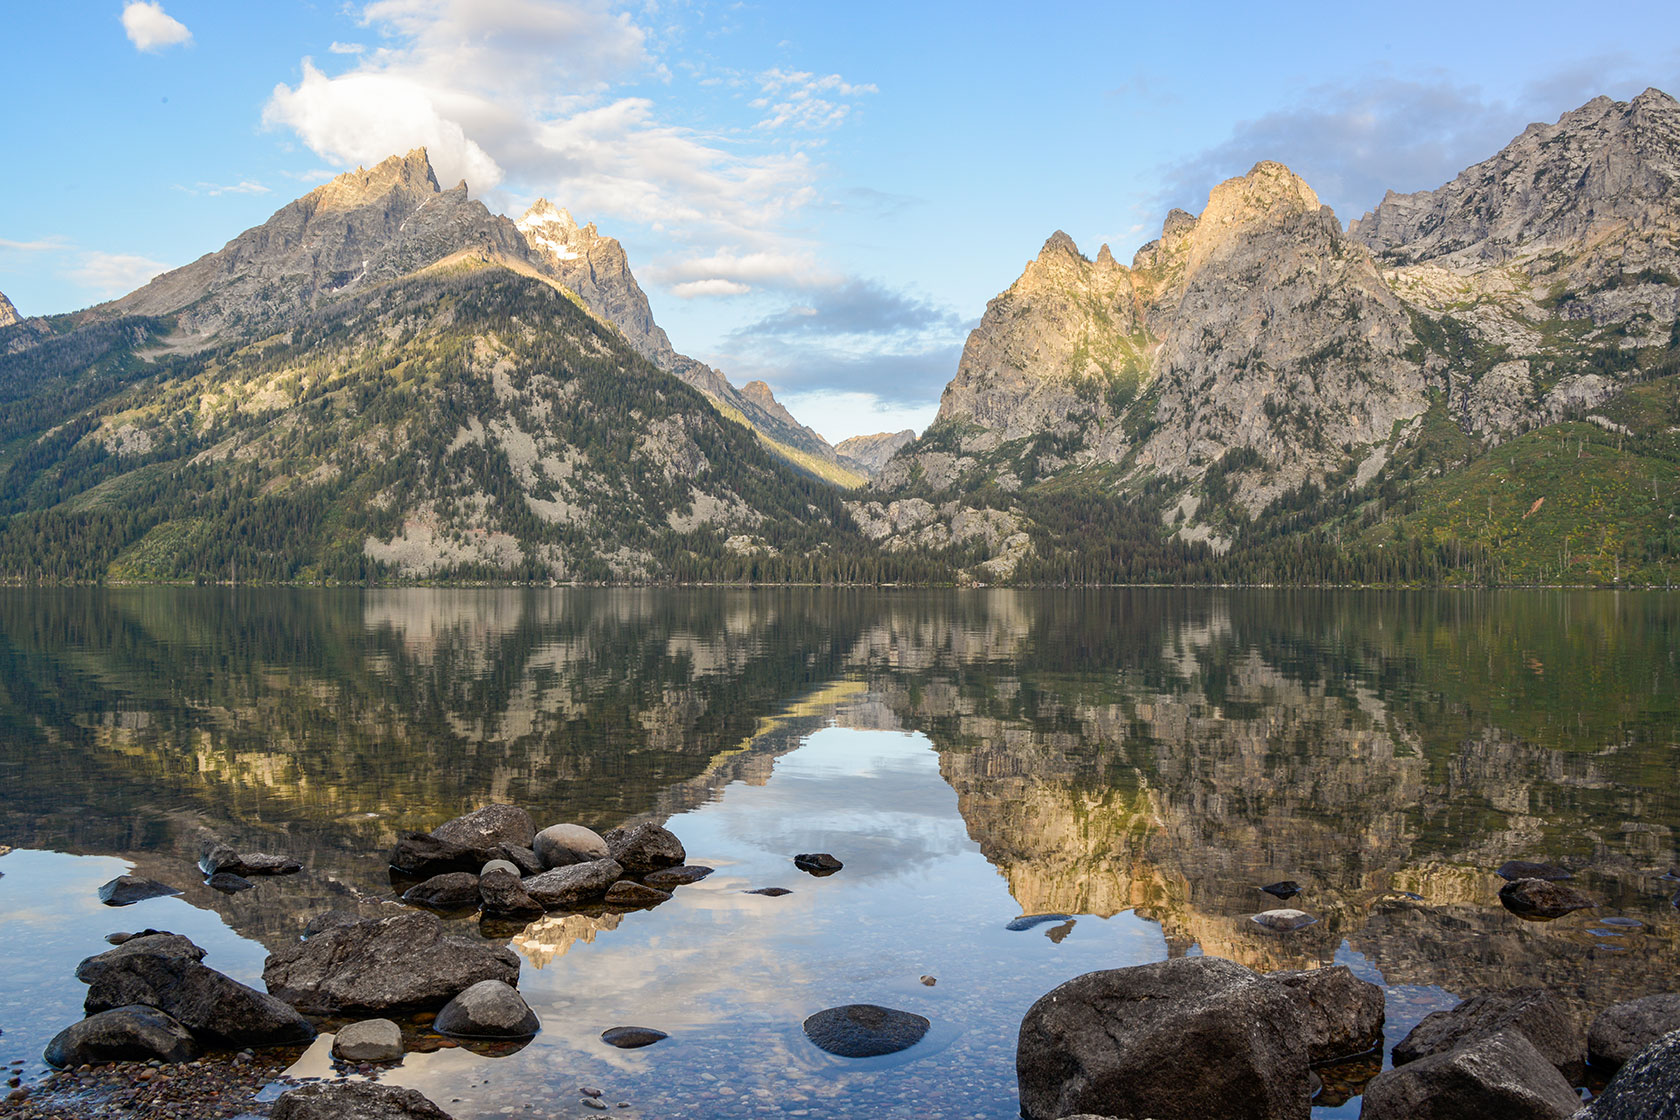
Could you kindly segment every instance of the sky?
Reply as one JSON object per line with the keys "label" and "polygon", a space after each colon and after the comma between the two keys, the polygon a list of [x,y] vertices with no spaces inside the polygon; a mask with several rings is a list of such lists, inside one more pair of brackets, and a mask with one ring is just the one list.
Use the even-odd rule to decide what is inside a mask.
{"label": "sky", "polygon": [[1360,5],[908,3],[713,3],[702,0],[316,0],[83,0],[54,4],[10,2],[6,4],[7,64],[1,68],[0,287],[24,315],[65,312],[116,296],[220,246],[334,174],[425,145],[444,187],[466,178],[474,197],[515,218],[541,195],[619,240],[675,348],[716,366],[737,385],[763,378],[796,415],[831,440],[930,423],[969,330],[1057,228],[1093,257],[1105,242],[1122,261],[1157,234],[1169,207],[1200,211],[1212,186],[1269,157],[1299,172],[1345,223],[1395,191],[1430,189],[1495,152],[1531,122],[1552,120],[1600,94],[1626,100],[1651,85],[1680,95],[1680,4],[1632,1],[1602,11],[1575,3],[1413,3],[1368,15]]}

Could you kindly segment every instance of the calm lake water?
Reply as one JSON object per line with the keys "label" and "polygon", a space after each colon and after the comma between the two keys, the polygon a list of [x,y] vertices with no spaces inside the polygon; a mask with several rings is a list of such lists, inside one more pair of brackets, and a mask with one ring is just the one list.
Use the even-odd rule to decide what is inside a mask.
{"label": "calm lake water", "polygon": [[[1074,974],[1190,953],[1221,955],[1262,971],[1343,962],[1387,989],[1389,1046],[1425,1014],[1482,989],[1544,983],[1590,1009],[1676,986],[1680,925],[1666,872],[1680,862],[1680,596],[1623,593],[909,592],[766,590],[118,590],[0,591],[0,843],[17,849],[0,860],[0,1065],[21,1057],[33,1079],[47,1038],[81,1014],[75,961],[105,948],[106,932],[152,926],[190,934],[225,972],[258,985],[264,956],[329,906],[394,913],[385,855],[399,830],[429,827],[493,800],[521,804],[540,825],[569,820],[604,829],[634,818],[661,818],[715,874],[654,911],[546,917],[512,938],[543,1033],[520,1051],[493,1057],[458,1049],[411,1055],[384,1080],[420,1088],[459,1118],[583,1113],[575,1087],[596,1084],[631,1117],[878,1116],[1015,1117],[1014,1038],[1035,998]],[[847,1062],[816,1050],[799,1026],[815,1010],[852,1001],[905,1007],[935,1024],[922,1044],[887,1058]],[[1565,862],[1601,907],[1549,923],[1526,923],[1500,908],[1493,868],[1511,857]],[[193,865],[209,838],[300,858],[307,870],[229,897],[205,889]],[[1323,921],[1293,935],[1268,934],[1247,919],[1271,901],[1255,887],[1288,877],[1306,885],[1296,904]],[[97,903],[96,886],[128,868],[186,892],[115,911]],[[644,1051],[614,1051],[598,1035],[621,1024],[656,1026],[672,1037]],[[790,865],[796,851],[832,851],[845,871],[815,880]],[[1019,933],[1004,927],[1019,914],[1069,915]],[[329,1073],[322,1040],[296,1072]],[[794,890],[780,899],[742,893],[770,885]],[[1358,1098],[1317,1115],[1357,1116]]]}

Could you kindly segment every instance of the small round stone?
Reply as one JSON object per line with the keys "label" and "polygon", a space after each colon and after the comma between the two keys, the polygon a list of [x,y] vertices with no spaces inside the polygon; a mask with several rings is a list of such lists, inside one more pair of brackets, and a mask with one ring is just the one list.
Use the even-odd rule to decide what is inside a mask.
{"label": "small round stone", "polygon": [[623,1049],[639,1048],[654,1044],[668,1037],[667,1033],[651,1028],[632,1026],[622,1026],[608,1029],[601,1034],[602,1039],[611,1045]]}

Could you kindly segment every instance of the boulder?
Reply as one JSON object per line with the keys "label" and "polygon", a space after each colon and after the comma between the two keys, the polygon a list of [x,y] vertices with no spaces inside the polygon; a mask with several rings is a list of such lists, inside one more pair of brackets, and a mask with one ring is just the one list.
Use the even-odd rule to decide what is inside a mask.
{"label": "boulder", "polygon": [[1458,1048],[1436,1053],[1379,1074],[1365,1086],[1360,1120],[1569,1120],[1581,1103],[1568,1081],[1523,1035],[1515,1031],[1502,1031],[1466,1042]]}
{"label": "boulder", "polygon": [[544,914],[544,907],[527,892],[510,863],[495,860],[500,866],[491,866],[478,880],[478,890],[482,911],[487,917],[534,918]]}
{"label": "boulder", "polygon": [[626,829],[614,829],[605,837],[611,857],[623,866],[627,874],[640,875],[682,865],[686,859],[686,852],[680,840],[671,832],[658,824],[644,821]]}
{"label": "boulder", "polygon": [[666,1033],[652,1028],[633,1026],[621,1026],[608,1029],[601,1034],[602,1040],[621,1049],[639,1048],[651,1045],[668,1037]]}
{"label": "boulder", "polygon": [[445,842],[468,848],[489,849],[504,844],[522,848],[531,848],[535,837],[535,829],[530,817],[523,809],[508,804],[492,804],[446,822],[432,830],[432,835]]}
{"label": "boulder", "polygon": [[479,876],[469,872],[451,872],[432,877],[408,889],[401,897],[405,903],[446,910],[477,906],[479,902]]}
{"label": "boulder", "polygon": [[263,853],[241,854],[230,846],[218,844],[210,849],[198,862],[207,878],[223,872],[243,877],[258,875],[284,875],[301,871],[303,863],[289,857]]}
{"label": "boulder", "polygon": [[852,1004],[826,1009],[809,1016],[803,1023],[804,1032],[811,1042],[826,1052],[848,1058],[863,1058],[893,1053],[912,1047],[925,1036],[931,1025],[927,1018],[910,1012],[868,1004]]}
{"label": "boulder", "polygon": [[610,859],[598,859],[556,868],[522,880],[522,885],[528,894],[547,909],[567,907],[601,899],[607,891],[623,874],[623,866]]}
{"label": "boulder", "polygon": [[532,848],[503,844],[496,847],[494,852],[498,860],[513,864],[521,877],[542,873],[545,868],[540,859]]}
{"label": "boulder", "polygon": [[1306,1014],[1284,984],[1267,983],[1245,967],[1215,957],[1185,957],[1129,968],[1088,973],[1068,981],[1039,999],[1025,1015],[1018,1036],[1017,1068],[1022,1114],[1028,1120],[1050,1120],[1080,1112],[1174,1120],[1306,1120],[1310,1114]]}
{"label": "boulder", "polygon": [[529,1038],[539,1030],[539,1020],[516,989],[501,981],[485,980],[473,985],[453,998],[436,1016],[432,1029],[444,1035],[473,1038]]}
{"label": "boulder", "polygon": [[1582,1076],[1585,1043],[1578,1020],[1568,1004],[1552,992],[1538,988],[1525,988],[1482,994],[1463,1001],[1451,1010],[1434,1012],[1424,1019],[1392,1049],[1393,1064],[1398,1067],[1507,1030],[1519,1033],[1564,1076],[1572,1081]]}
{"label": "boulder", "polygon": [[158,882],[131,875],[122,875],[107,882],[98,889],[98,898],[105,904],[111,906],[125,906],[156,897],[172,896],[182,894],[180,890]]}
{"label": "boulder", "polygon": [[415,1090],[363,1081],[331,1081],[302,1086],[282,1094],[275,1102],[270,1114],[271,1120],[451,1120],[449,1114]]}
{"label": "boulder", "polygon": [[678,886],[687,885],[700,881],[713,873],[713,868],[701,865],[683,865],[651,872],[643,876],[642,883],[660,890],[669,891]]}
{"label": "boulder", "polygon": [[332,1048],[333,1056],[345,1062],[388,1062],[400,1059],[405,1054],[400,1026],[391,1020],[381,1018],[361,1021],[346,1025],[336,1033]]}
{"label": "boulder", "polygon": [[115,948],[80,962],[75,976],[90,986],[83,1006],[89,1015],[139,1004],[164,1011],[201,1039],[229,1046],[260,1046],[312,1040],[315,1028],[291,1007],[271,995],[253,989],[199,963],[204,951],[177,934],[134,938]]}
{"label": "boulder", "polygon": [[1617,1004],[1601,1013],[1591,1022],[1587,1037],[1588,1061],[1606,1070],[1616,1070],[1664,1035],[1680,1030],[1680,993],[1654,995]]}
{"label": "boulder", "polygon": [[608,905],[628,908],[651,907],[670,900],[672,896],[669,892],[628,880],[621,880],[610,887],[605,896],[605,901]]}
{"label": "boulder", "polygon": [[1680,1045],[1680,1030],[1663,1036],[1628,1060],[1610,1081],[1603,1091],[1578,1115],[1577,1120],[1673,1120],[1680,1115]]}
{"label": "boulder", "polygon": [[187,1028],[168,1014],[150,1006],[132,1005],[104,1011],[72,1024],[54,1036],[45,1049],[44,1060],[58,1069],[88,1063],[159,1060],[169,1063],[189,1061],[198,1057],[202,1050]]}
{"label": "boulder", "polygon": [[400,873],[421,879],[452,872],[477,872],[488,859],[499,858],[480,849],[444,841],[429,833],[407,832],[400,836],[389,857],[389,865]]}
{"label": "boulder", "polygon": [[843,862],[829,853],[801,853],[792,858],[797,868],[814,876],[821,877],[834,874],[843,868]]}
{"label": "boulder", "polygon": [[1554,881],[1573,879],[1572,873],[1560,867],[1551,864],[1518,860],[1510,860],[1503,864],[1496,870],[1495,874],[1508,881],[1526,878]]}
{"label": "boulder", "polygon": [[1306,1045],[1310,1061],[1320,1063],[1366,1053],[1382,1044],[1385,1013],[1385,997],[1382,987],[1356,978],[1345,965],[1310,970],[1278,972],[1265,977],[1266,982],[1282,986],[1306,1013]]}
{"label": "boulder", "polygon": [[271,994],[310,1014],[374,1013],[439,1007],[474,983],[488,978],[516,984],[520,958],[510,948],[446,937],[443,923],[431,913],[416,911],[388,918],[361,920],[319,931],[303,942],[283,946],[268,957],[263,976]]}
{"label": "boulder", "polygon": [[206,885],[222,893],[231,894],[253,889],[255,885],[247,879],[241,876],[230,872],[221,871],[210,875],[206,881]]}
{"label": "boulder", "polygon": [[1311,914],[1295,909],[1284,908],[1267,911],[1252,916],[1251,920],[1265,928],[1279,932],[1290,932],[1304,928],[1317,923],[1319,919]]}
{"label": "boulder", "polygon": [[352,925],[365,920],[358,911],[334,908],[323,912],[315,916],[307,923],[303,932],[303,938],[307,939],[324,931],[342,926]]}
{"label": "boulder", "polygon": [[563,823],[550,826],[537,833],[532,846],[536,856],[545,870],[608,859],[611,855],[607,842],[597,833],[581,825]]}
{"label": "boulder", "polygon": [[1536,878],[1525,878],[1512,881],[1500,890],[1499,899],[1506,909],[1520,917],[1531,920],[1553,920],[1579,909],[1589,908],[1595,905],[1592,899],[1578,890],[1547,880]]}

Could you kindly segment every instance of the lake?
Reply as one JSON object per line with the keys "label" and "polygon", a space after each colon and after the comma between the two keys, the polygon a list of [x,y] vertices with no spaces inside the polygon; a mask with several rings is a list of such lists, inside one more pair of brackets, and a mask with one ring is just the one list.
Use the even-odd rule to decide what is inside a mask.
{"label": "lake", "polygon": [[[662,819],[715,874],[654,910],[547,916],[511,937],[542,1033],[513,1054],[413,1053],[383,1080],[418,1088],[459,1118],[577,1113],[577,1085],[596,1084],[631,1117],[875,1116],[1015,1117],[1014,1043],[1021,1016],[1036,998],[1078,973],[1202,952],[1266,971],[1341,962],[1387,989],[1389,1047],[1423,1016],[1478,990],[1544,984],[1588,1009],[1675,987],[1680,931],[1668,871],[1680,863],[1680,595],[1617,592],[905,591],[786,589],[339,590],[138,588],[0,591],[0,843],[15,849],[0,860],[0,1064],[21,1058],[36,1079],[45,1041],[81,1014],[75,962],[105,948],[105,933],[150,926],[184,932],[211,951],[205,962],[259,987],[263,957],[328,907],[395,913],[386,855],[399,830],[428,828],[491,801],[522,805],[539,825]],[[933,1021],[922,1043],[889,1057],[847,1061],[818,1051],[800,1030],[811,1012],[854,1001],[900,1006]],[[1563,862],[1600,906],[1548,923],[1523,922],[1500,907],[1493,869],[1511,857]],[[306,871],[226,897],[205,887],[194,865],[209,840],[298,857]],[[1248,920],[1276,903],[1256,887],[1288,877],[1319,924],[1281,936]],[[116,911],[97,903],[97,885],[128,869],[185,892]],[[599,1032],[621,1024],[656,1026],[672,1037],[643,1051],[612,1050]],[[820,880],[795,870],[791,855],[832,851],[846,868]],[[324,1039],[296,1067],[299,1074],[328,1073]],[[1331,1087],[1315,1116],[1357,1116]],[[1006,926],[1033,914],[1066,915],[1020,931]]]}

